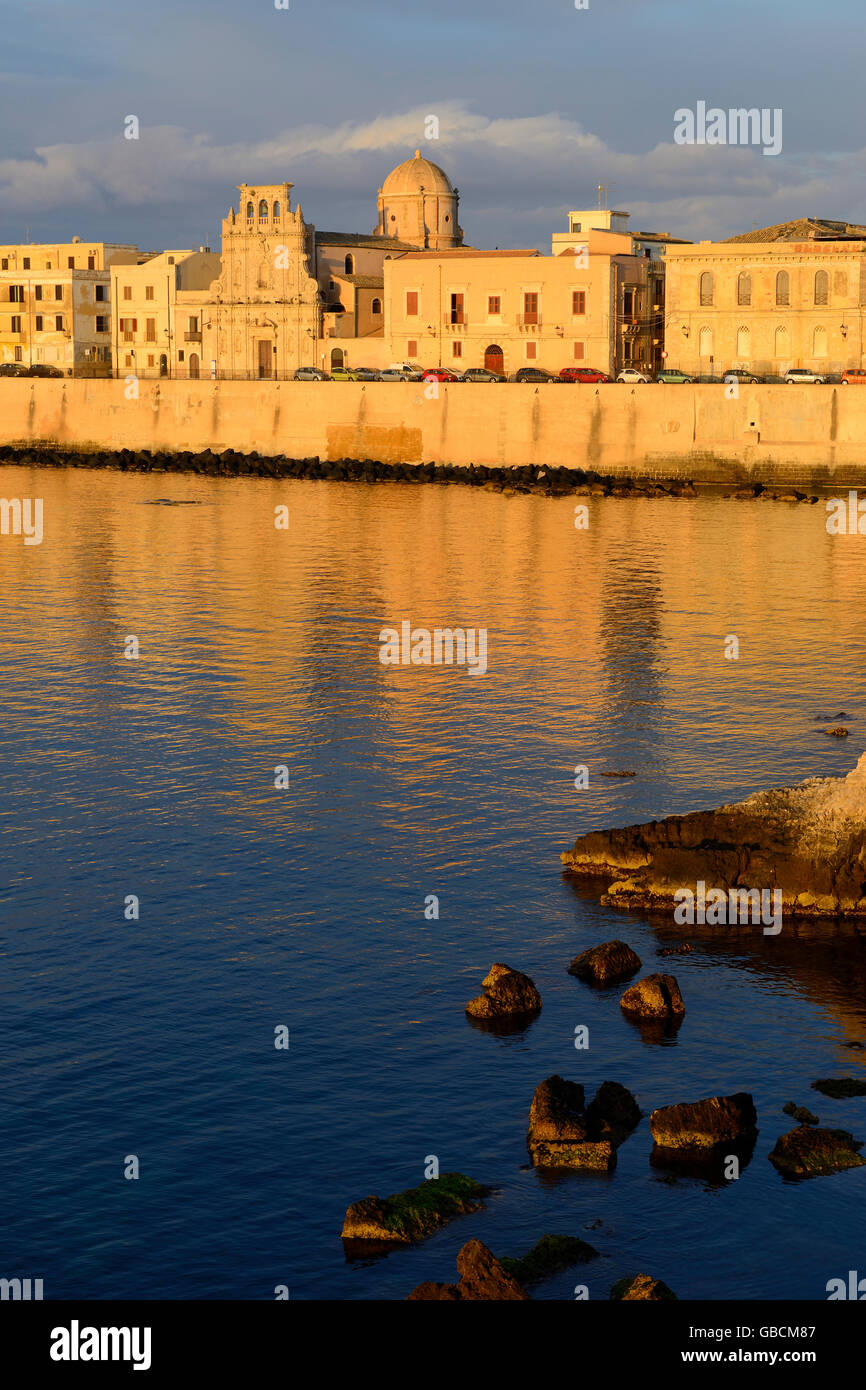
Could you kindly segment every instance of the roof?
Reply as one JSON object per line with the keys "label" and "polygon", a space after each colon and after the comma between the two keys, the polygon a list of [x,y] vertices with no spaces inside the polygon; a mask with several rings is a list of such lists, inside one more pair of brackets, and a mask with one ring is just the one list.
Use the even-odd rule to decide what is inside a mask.
{"label": "roof", "polygon": [[415,249],[412,244],[399,239],[371,234],[357,234],[338,232],[325,232],[315,231],[315,240],[318,245],[352,246],[375,249],[394,250],[410,250]]}
{"label": "roof", "polygon": [[414,249],[402,259],[487,258],[510,257],[537,257],[541,254],[537,248],[511,249],[480,249],[468,247],[460,247],[436,251]]}
{"label": "roof", "polygon": [[681,244],[692,244],[688,239],[676,237],[668,233],[646,232],[632,232],[631,234],[636,240],[670,243]]}
{"label": "roof", "polygon": [[426,193],[435,193],[454,194],[454,189],[450,180],[441,167],[421,155],[420,150],[416,150],[413,158],[408,159],[392,170],[383,183],[381,192],[386,195],[415,194],[423,188]]}
{"label": "roof", "polygon": [[384,285],[384,281],[383,276],[369,275],[350,274],[334,272],[334,276],[335,280],[350,284],[358,288],[367,288],[382,289]]}
{"label": "roof", "polygon": [[845,239],[866,237],[866,226],[840,221],[810,217],[803,217],[794,220],[773,225],[727,238],[725,242],[737,242],[735,243],[813,240],[826,240]]}

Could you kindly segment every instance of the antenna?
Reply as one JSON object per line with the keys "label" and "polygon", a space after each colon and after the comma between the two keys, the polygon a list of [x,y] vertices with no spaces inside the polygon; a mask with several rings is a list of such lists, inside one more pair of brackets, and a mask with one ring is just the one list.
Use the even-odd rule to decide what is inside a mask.
{"label": "antenna", "polygon": [[598,182],[597,188],[598,192],[598,204],[599,210],[607,210],[609,186]]}

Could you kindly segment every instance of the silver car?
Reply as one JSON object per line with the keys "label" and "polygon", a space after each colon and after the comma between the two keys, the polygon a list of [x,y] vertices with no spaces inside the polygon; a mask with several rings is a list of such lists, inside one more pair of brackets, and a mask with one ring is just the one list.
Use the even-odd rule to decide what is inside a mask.
{"label": "silver car", "polygon": [[651,377],[635,368],[628,367],[621,370],[617,375],[616,382],[620,383],[631,384],[639,383],[648,384],[651,382]]}
{"label": "silver car", "polygon": [[379,372],[375,379],[382,382],[393,381],[399,381],[406,382],[420,379],[420,372],[417,376],[409,370],[399,367],[390,367]]}
{"label": "silver car", "polygon": [[799,368],[790,368],[786,373],[784,379],[786,384],[806,383],[807,384],[825,384],[825,376],[809,369]]}

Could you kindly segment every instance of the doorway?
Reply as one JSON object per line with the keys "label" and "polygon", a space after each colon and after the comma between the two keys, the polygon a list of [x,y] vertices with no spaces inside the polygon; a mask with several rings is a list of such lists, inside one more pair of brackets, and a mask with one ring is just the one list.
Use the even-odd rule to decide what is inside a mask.
{"label": "doorway", "polygon": [[504,374],[504,354],[502,348],[498,345],[489,345],[485,352],[484,361],[484,365],[487,370],[500,374]]}
{"label": "doorway", "polygon": [[273,348],[270,340],[259,340],[258,345],[258,376],[260,379],[272,377],[272,366]]}

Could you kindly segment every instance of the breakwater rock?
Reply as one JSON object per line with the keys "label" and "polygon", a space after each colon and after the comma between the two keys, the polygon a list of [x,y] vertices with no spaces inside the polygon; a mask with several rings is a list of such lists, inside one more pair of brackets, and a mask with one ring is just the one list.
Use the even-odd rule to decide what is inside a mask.
{"label": "breakwater rock", "polygon": [[408,1300],[421,1301],[527,1301],[529,1296],[514,1277],[480,1240],[472,1239],[463,1246],[457,1256],[457,1267],[460,1277],[456,1284],[439,1283],[428,1281],[416,1287],[408,1296]]}
{"label": "breakwater rock", "polygon": [[845,777],[811,778],[796,786],[758,792],[740,802],[633,826],[586,833],[561,858],[567,874],[603,878],[609,885],[602,900],[614,906],[676,909],[675,920],[685,923],[696,919],[687,915],[704,890],[698,921],[710,925],[769,922],[765,898],[784,915],[866,917],[866,753]]}
{"label": "breakwater rock", "polygon": [[447,1173],[399,1193],[383,1198],[371,1196],[353,1204],[347,1209],[341,1235],[345,1243],[370,1242],[383,1247],[412,1244],[425,1238],[452,1219],[475,1210],[482,1206],[487,1189],[463,1174]]}

